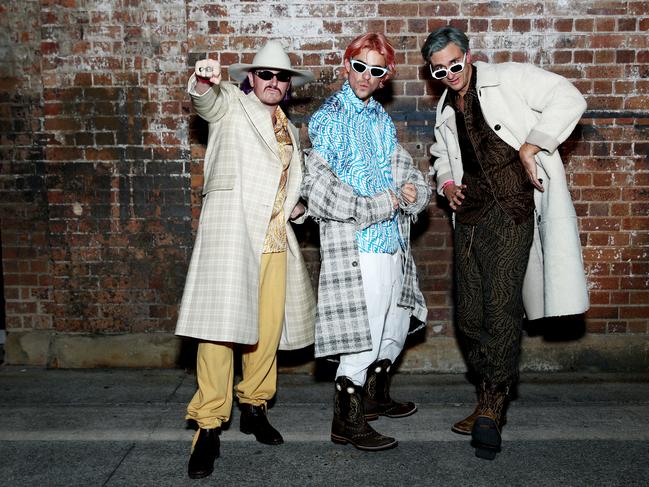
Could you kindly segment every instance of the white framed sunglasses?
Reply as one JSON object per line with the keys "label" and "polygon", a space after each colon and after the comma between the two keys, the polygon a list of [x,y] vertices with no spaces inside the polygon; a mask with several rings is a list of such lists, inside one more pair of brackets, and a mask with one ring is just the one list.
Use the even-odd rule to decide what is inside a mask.
{"label": "white framed sunglasses", "polygon": [[375,78],[380,78],[384,76],[389,72],[388,68],[381,66],[370,66],[359,60],[351,59],[350,62],[352,69],[356,72],[360,74],[364,73],[368,69],[371,76]]}
{"label": "white framed sunglasses", "polygon": [[465,52],[461,62],[453,64],[447,68],[443,68],[433,69],[433,65],[429,64],[429,67],[432,77],[438,80],[445,78],[451,73],[456,74],[462,72],[465,66],[466,52]]}

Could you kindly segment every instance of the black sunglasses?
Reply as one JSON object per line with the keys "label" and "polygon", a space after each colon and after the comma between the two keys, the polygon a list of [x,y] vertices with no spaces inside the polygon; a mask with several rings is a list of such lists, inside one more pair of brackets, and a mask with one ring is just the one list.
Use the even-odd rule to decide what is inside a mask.
{"label": "black sunglasses", "polygon": [[291,81],[292,76],[289,72],[285,71],[279,71],[278,73],[274,73],[268,70],[258,70],[254,72],[256,76],[265,81],[270,81],[274,77],[280,82],[287,82]]}
{"label": "black sunglasses", "polygon": [[365,70],[369,68],[370,75],[376,78],[380,78],[384,76],[389,72],[388,68],[380,66],[370,66],[361,61],[355,59],[351,59],[350,62],[351,66],[355,72],[361,74],[365,72]]}

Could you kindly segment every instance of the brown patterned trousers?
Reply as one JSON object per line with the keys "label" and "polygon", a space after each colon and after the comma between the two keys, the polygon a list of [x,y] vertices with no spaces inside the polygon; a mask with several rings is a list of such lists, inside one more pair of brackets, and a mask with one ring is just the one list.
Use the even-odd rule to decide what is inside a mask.
{"label": "brown patterned trousers", "polygon": [[454,236],[455,277],[456,289],[456,324],[459,331],[458,337],[471,373],[476,374],[479,379],[496,384],[510,384],[518,380],[518,367],[524,310],[522,300],[522,287],[534,231],[533,215],[517,226],[497,204],[475,225],[466,225],[456,221]]}

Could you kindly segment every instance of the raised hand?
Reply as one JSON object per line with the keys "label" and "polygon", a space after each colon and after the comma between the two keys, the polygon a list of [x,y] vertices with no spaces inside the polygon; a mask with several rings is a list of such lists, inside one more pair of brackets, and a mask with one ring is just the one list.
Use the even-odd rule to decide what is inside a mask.
{"label": "raised hand", "polygon": [[220,63],[218,61],[211,59],[201,59],[196,62],[195,67],[195,73],[198,78],[202,81],[206,81],[212,84],[219,85],[222,79]]}

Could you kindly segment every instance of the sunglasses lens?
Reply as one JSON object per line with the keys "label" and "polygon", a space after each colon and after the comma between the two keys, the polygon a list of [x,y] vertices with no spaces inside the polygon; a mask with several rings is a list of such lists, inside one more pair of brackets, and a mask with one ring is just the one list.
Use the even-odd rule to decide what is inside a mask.
{"label": "sunglasses lens", "polygon": [[462,71],[464,67],[463,64],[459,63],[449,67],[449,71],[452,73],[458,73]]}
{"label": "sunglasses lens", "polygon": [[273,77],[273,73],[269,71],[263,70],[265,71],[257,71],[256,74],[259,78],[265,81],[268,81],[272,79]]}
{"label": "sunglasses lens", "polygon": [[447,70],[445,69],[441,69],[434,71],[432,74],[435,79],[442,79],[446,77],[447,75]]}
{"label": "sunglasses lens", "polygon": [[282,71],[276,74],[276,76],[278,81],[283,82],[287,82],[291,80],[291,74],[287,72],[283,71]]}
{"label": "sunglasses lens", "polygon": [[351,60],[351,65],[354,70],[355,71],[360,74],[366,71],[367,66],[363,63],[359,61],[355,60]]}
{"label": "sunglasses lens", "polygon": [[372,67],[370,70],[370,74],[374,77],[383,77],[387,72],[387,70],[382,68],[376,67]]}
{"label": "sunglasses lens", "polygon": [[278,73],[274,73],[270,71],[266,70],[262,70],[255,73],[259,78],[265,81],[269,81],[275,76],[279,82],[287,82],[291,80],[291,74],[282,70]]}

